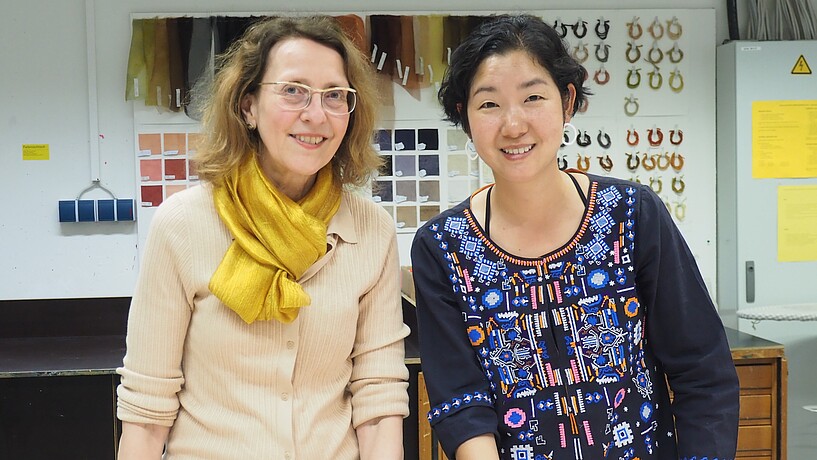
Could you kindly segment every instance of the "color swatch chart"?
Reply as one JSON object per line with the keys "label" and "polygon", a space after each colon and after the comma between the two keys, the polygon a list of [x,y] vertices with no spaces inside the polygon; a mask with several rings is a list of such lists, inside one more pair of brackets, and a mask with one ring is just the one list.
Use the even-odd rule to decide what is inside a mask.
{"label": "color swatch chart", "polygon": [[384,164],[372,186],[372,198],[391,214],[399,233],[413,233],[429,219],[464,200],[483,183],[479,160],[470,159],[465,148],[467,137],[460,129],[429,127],[439,123],[430,122],[423,127],[412,127],[406,123],[376,130],[374,145],[384,159]]}
{"label": "color swatch chart", "polygon": [[195,151],[199,137],[199,133],[172,132],[160,133],[138,133],[138,172],[140,187],[140,206],[145,207],[156,207],[173,194],[187,188],[189,184],[197,182],[198,178],[189,159]]}

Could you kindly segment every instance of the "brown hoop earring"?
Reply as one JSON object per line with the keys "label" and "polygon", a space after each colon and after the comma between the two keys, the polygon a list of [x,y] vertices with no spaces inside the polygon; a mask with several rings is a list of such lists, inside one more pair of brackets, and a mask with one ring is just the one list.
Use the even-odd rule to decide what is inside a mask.
{"label": "brown hoop earring", "polygon": [[[664,55],[663,51],[658,47],[657,42],[654,42],[647,55],[647,62],[657,66],[663,59]],[[658,53],[657,57],[653,57],[653,54],[657,52]]]}
{"label": "brown hoop earring", "polygon": [[684,56],[684,52],[678,46],[677,41],[671,49],[667,51],[668,57],[671,63],[677,64],[683,60]]}
{"label": "brown hoop earring", "polygon": [[[679,129],[680,130],[670,130],[670,140],[671,144],[675,145],[679,145],[683,142],[684,136],[683,131]],[[676,141],[676,135],[675,137],[676,131],[678,135]]]}
{"label": "brown hoop earring", "polygon": [[634,146],[638,145],[639,141],[639,135],[637,131],[638,130],[629,130],[628,128],[627,133],[627,138],[626,140],[629,146]]}
{"label": "brown hoop earring", "polygon": [[[633,89],[637,88],[640,84],[641,78],[640,69],[633,67],[627,71],[628,72],[626,80],[626,84],[628,88]],[[633,75],[635,79],[633,82]]]}
{"label": "brown hoop earring", "polygon": [[[656,66],[654,70],[648,73],[649,77],[649,85],[651,89],[658,90],[662,85],[662,75],[658,72],[658,68]],[[657,81],[654,81],[654,77],[658,76],[657,77]]]}
{"label": "brown hoop earring", "polygon": [[577,165],[577,169],[578,169],[584,172],[588,171],[590,168],[590,157],[579,154],[578,153]]}
{"label": "brown hoop earring", "polygon": [[[684,86],[683,76],[680,72],[680,70],[676,69],[670,75],[669,81],[669,85],[672,91],[676,93],[680,93],[683,90]],[[676,79],[679,80],[677,84],[675,83]]]}
{"label": "brown hoop earring", "polygon": [[649,185],[650,187],[655,193],[660,194],[662,191],[663,186],[662,181],[660,177],[656,178],[657,177],[650,177],[649,181]]}
{"label": "brown hoop earring", "polygon": [[636,115],[639,109],[639,105],[638,100],[639,99],[632,95],[628,97],[625,97],[625,101],[624,110],[626,116],[631,116],[631,117]]}
{"label": "brown hoop earring", "polygon": [[685,200],[677,202],[676,201],[676,205],[674,213],[677,220],[682,221],[685,219],[686,209],[686,205]]}
{"label": "brown hoop earring", "polygon": [[[640,49],[642,45],[634,45],[633,41],[628,43],[625,56],[627,61],[631,63],[637,62],[641,57],[641,51]],[[635,52],[635,55],[631,57],[631,52]]]}
{"label": "brown hoop earring", "polygon": [[609,155],[608,153],[607,155],[603,156],[598,156],[599,164],[604,171],[609,172],[613,169],[614,164],[613,161]]}
{"label": "brown hoop earring", "polygon": [[[663,134],[660,128],[656,128],[655,130],[651,128],[652,129],[648,129],[648,141],[651,146],[656,147],[660,146],[663,140]],[[653,139],[653,133],[656,133],[658,139]]]}
{"label": "brown hoop earring", "polygon": [[589,52],[586,44],[579,42],[574,48],[572,54],[573,58],[579,63],[583,63],[587,60],[589,56]]}
{"label": "brown hoop earring", "polygon": [[656,155],[649,156],[647,153],[644,153],[642,158],[641,163],[644,169],[648,171],[655,169],[656,165]]}
{"label": "brown hoop earring", "polygon": [[[638,21],[639,19],[638,17],[634,17],[632,22],[626,23],[628,30],[628,36],[634,40],[636,40],[641,37],[643,31],[642,27]],[[637,28],[637,32],[635,32],[635,28]]]}
{"label": "brown hoop earring", "polygon": [[640,164],[640,158],[637,152],[635,155],[631,154],[632,153],[627,153],[627,160],[626,165],[627,163],[627,168],[631,171],[636,171],[638,168]]}
{"label": "brown hoop earring", "polygon": [[671,186],[673,191],[678,194],[684,193],[683,192],[685,188],[685,183],[682,176],[678,177],[673,177]]}
{"label": "brown hoop earring", "polygon": [[[666,170],[670,167],[671,161],[670,157],[668,152],[665,152],[657,157],[657,165],[658,169],[662,171]],[[665,158],[666,161],[662,163],[662,162]]]}
{"label": "brown hoop earring", "polygon": [[672,40],[678,40],[681,36],[683,32],[683,29],[677,17],[673,17],[672,20],[666,21],[667,25],[667,33],[668,37]]}
{"label": "brown hoop earring", "polygon": [[[657,16],[656,16],[654,20],[648,28],[648,33],[654,38],[652,39],[658,40],[662,38],[664,34],[664,28]],[[657,32],[656,30],[657,27]]]}
{"label": "brown hoop earring", "polygon": [[[600,85],[604,85],[609,82],[610,76],[607,70],[603,66],[595,72],[594,77],[595,82]],[[602,77],[603,74],[603,79]]]}
{"label": "brown hoop earring", "polygon": [[670,161],[671,167],[676,171],[680,172],[684,165],[685,160],[683,156],[674,152],[671,156]]}

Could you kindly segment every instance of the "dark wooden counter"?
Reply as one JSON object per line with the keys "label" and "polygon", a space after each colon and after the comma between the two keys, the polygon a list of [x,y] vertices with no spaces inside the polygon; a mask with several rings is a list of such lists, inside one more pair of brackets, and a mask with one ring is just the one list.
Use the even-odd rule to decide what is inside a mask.
{"label": "dark wooden counter", "polygon": [[125,351],[125,336],[80,336],[78,337],[45,337],[0,339],[0,378],[94,375],[107,375],[114,374],[117,367],[121,366]]}
{"label": "dark wooden counter", "polygon": [[[122,425],[116,418],[116,389],[120,380],[115,368],[121,367],[125,351],[125,332],[129,299],[68,299],[45,301],[0,301],[0,396],[0,459],[38,459],[42,458],[114,460]],[[415,310],[412,304],[403,301],[404,322],[412,329],[406,340],[406,363],[409,369],[409,392],[411,408],[417,407],[418,374],[420,370]],[[404,442],[406,459],[416,459],[419,442],[417,412],[413,411],[404,421]]]}

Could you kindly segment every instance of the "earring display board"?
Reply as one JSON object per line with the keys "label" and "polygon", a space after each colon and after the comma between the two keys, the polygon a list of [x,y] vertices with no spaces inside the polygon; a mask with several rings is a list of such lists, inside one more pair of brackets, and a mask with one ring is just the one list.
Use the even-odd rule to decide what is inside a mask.
{"label": "earring display board", "polygon": [[[571,121],[578,131],[576,142],[562,147],[556,156],[561,166],[638,181],[655,189],[683,232],[697,260],[709,289],[714,293],[716,253],[715,242],[715,24],[715,9],[665,9],[657,10],[571,10],[529,11],[544,18],[562,35],[572,55],[587,68],[587,85],[594,94]],[[393,88],[372,141],[384,159],[384,166],[366,194],[381,205],[394,219],[402,265],[410,265],[409,251],[415,230],[433,216],[459,203],[479,187],[494,181],[490,170],[482,161],[470,159],[465,146],[467,139],[462,131],[441,120],[442,112],[436,98],[442,71],[416,78],[427,82],[417,87],[403,72],[416,72],[427,68],[418,52],[406,59],[382,60],[382,50],[395,48],[372,42],[372,62],[415,63],[414,70],[381,67],[380,72],[387,73]],[[181,112],[162,110],[134,101],[136,181],[141,202],[138,224],[140,249],[143,245],[156,202],[197,181],[189,169],[190,145],[200,127]],[[485,13],[457,12],[449,15],[474,17]],[[414,13],[415,24],[423,24],[423,13]],[[143,139],[149,139],[150,153],[140,145]],[[446,56],[450,50],[444,47],[441,55]]]}

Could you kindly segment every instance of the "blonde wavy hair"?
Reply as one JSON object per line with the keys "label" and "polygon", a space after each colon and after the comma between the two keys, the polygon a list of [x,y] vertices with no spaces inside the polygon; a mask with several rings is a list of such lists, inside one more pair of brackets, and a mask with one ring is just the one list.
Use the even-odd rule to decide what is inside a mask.
{"label": "blonde wavy hair", "polygon": [[335,50],[342,57],[349,85],[357,91],[357,105],[352,113],[345,136],[332,160],[333,172],[342,185],[363,186],[368,183],[382,163],[382,159],[372,146],[378,105],[375,77],[370,62],[345,34],[336,20],[328,16],[309,16],[305,17],[278,17],[261,20],[249,27],[242,37],[232,44],[225,53],[217,57],[215,78],[211,82],[198,85],[194,92],[194,104],[201,108],[203,135],[192,161],[200,179],[218,185],[251,154],[258,154],[261,140],[256,131],[248,129],[242,115],[240,104],[245,95],[257,92],[266,68],[270,50],[278,42],[293,38],[306,38]]}

